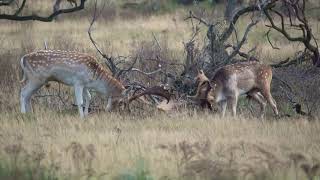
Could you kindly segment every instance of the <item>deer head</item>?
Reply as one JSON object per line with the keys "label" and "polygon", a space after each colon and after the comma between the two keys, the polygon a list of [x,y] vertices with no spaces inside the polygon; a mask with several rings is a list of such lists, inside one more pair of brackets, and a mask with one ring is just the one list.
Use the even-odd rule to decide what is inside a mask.
{"label": "deer head", "polygon": [[[91,96],[88,89],[92,89],[109,98],[108,99],[106,110],[111,110],[113,102],[131,102],[132,97],[128,97],[128,90],[101,65],[97,62],[95,58],[85,54],[74,52],[55,50],[42,50],[25,55],[21,59],[21,67],[24,73],[22,81],[23,85],[20,96],[21,108],[21,112],[24,113],[31,110],[30,103],[30,99],[33,93],[35,92],[49,81],[56,81],[74,87],[77,105],[81,118],[88,114],[88,109]],[[155,86],[154,88],[148,89],[141,94],[152,94],[169,98],[168,94]],[[82,106],[86,106],[84,112]]]}

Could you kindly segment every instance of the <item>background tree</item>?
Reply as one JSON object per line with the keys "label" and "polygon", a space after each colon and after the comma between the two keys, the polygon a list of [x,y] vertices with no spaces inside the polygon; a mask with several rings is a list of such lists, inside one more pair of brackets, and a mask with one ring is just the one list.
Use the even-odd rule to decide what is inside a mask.
{"label": "background tree", "polygon": [[71,13],[82,10],[86,7],[85,6],[86,0],[80,0],[80,4],[75,3],[75,6],[70,8],[62,9],[58,8],[60,7],[61,0],[57,0],[53,6],[53,12],[50,14],[46,16],[42,16],[35,13],[33,13],[30,15],[23,15],[22,11],[26,8],[26,4],[28,0],[24,0],[20,3],[19,1],[13,0],[0,0],[0,7],[7,7],[16,3],[17,7],[14,12],[9,14],[7,13],[1,13],[0,11],[0,20],[2,19],[18,21],[28,21],[33,20],[45,22],[49,22],[55,20],[53,19],[61,14],[64,14]]}

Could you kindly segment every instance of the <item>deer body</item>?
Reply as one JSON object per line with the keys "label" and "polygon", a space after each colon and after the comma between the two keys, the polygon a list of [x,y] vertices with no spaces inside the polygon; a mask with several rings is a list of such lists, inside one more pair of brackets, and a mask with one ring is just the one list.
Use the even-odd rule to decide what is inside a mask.
{"label": "deer body", "polygon": [[[76,100],[80,116],[83,117],[88,114],[89,103],[91,96],[88,90],[93,89],[99,93],[108,97],[109,97],[108,102],[107,109],[111,109],[112,96],[120,97],[125,89],[123,85],[109,74],[105,68],[101,65],[92,57],[88,55],[74,52],[55,50],[43,50],[35,52],[26,55],[21,58],[21,67],[23,70],[24,76],[22,82],[27,81],[22,88],[20,96],[21,108],[21,112],[24,113],[31,111],[30,102],[31,96],[35,92],[49,81],[56,81],[74,87]],[[82,105],[84,105],[84,99],[85,101],[85,109],[83,113]]]}
{"label": "deer body", "polygon": [[[211,104],[214,103],[219,103],[222,111],[222,115],[224,117],[227,106],[227,104],[231,105],[233,115],[236,116],[236,108],[239,96],[246,95],[259,103],[261,107],[262,115],[264,114],[266,103],[268,102],[271,106],[275,114],[278,115],[278,112],[276,104],[270,92],[270,88],[272,77],[272,70],[270,66],[262,64],[258,62],[255,61],[245,62],[228,65],[219,69],[210,82],[210,86],[206,97],[208,102]],[[200,73],[199,75],[205,75]]]}

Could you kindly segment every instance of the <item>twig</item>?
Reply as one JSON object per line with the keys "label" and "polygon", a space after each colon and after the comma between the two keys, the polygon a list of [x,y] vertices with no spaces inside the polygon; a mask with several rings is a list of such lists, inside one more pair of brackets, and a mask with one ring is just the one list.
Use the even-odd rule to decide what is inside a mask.
{"label": "twig", "polygon": [[162,50],[160,44],[155,35],[153,31],[152,34],[152,35],[157,44],[158,47],[160,51]]}
{"label": "twig", "polygon": [[253,21],[248,25],[244,34],[241,41],[236,45],[238,46],[235,46],[234,50],[231,54],[231,56],[230,54],[225,62],[222,63],[227,64],[232,60],[233,57],[237,55],[242,46],[245,42],[247,40],[247,36],[253,26],[254,26],[260,21],[258,20],[254,21]]}
{"label": "twig", "polygon": [[268,32],[264,35],[266,36],[269,43],[273,49],[279,50],[281,49],[277,47],[272,44],[269,36],[271,31],[271,28],[269,28]]}
{"label": "twig", "polygon": [[117,72],[117,67],[114,62],[113,63],[112,57],[110,57],[102,52],[101,50],[94,39],[93,39],[91,34],[93,26],[97,18],[101,15],[102,11],[105,6],[105,3],[104,3],[102,8],[100,12],[101,13],[98,13],[97,6],[97,0],[95,0],[94,13],[87,32],[88,32],[89,38],[92,43],[93,44],[95,48],[102,57],[107,60],[107,62],[106,64],[114,76]]}
{"label": "twig", "polygon": [[208,27],[211,25],[204,20],[203,19],[196,16],[191,12],[193,11],[189,11],[189,16],[184,19],[185,21],[189,19],[195,19],[199,21],[201,23],[207,26]]}
{"label": "twig", "polygon": [[135,71],[145,75],[149,76],[156,73],[161,72],[162,68],[161,70],[161,66],[160,68],[154,71],[149,72],[145,72],[141,70],[136,68],[132,68],[131,71]]}

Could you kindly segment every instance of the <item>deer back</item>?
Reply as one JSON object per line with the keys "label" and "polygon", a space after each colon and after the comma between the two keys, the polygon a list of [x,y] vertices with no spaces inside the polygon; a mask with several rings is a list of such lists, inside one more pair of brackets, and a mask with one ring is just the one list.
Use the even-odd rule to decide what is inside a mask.
{"label": "deer back", "polygon": [[76,52],[56,50],[43,50],[35,52],[25,55],[22,59],[21,66],[28,75],[29,78],[42,79],[49,81],[51,80],[60,82],[71,85],[75,82],[72,81],[77,81],[80,83],[86,84],[91,83],[98,80],[103,81],[110,86],[122,90],[124,89],[123,85],[110,74],[102,65],[98,63],[96,59],[86,54]]}
{"label": "deer back", "polygon": [[244,62],[228,65],[223,67],[216,73],[211,81],[212,91],[211,89],[211,94],[213,98],[217,98],[217,96],[227,96],[235,92],[239,93],[239,95],[244,94],[256,88],[259,89],[264,89],[267,85],[269,89],[272,77],[272,70],[270,66],[254,61],[249,62]]}

